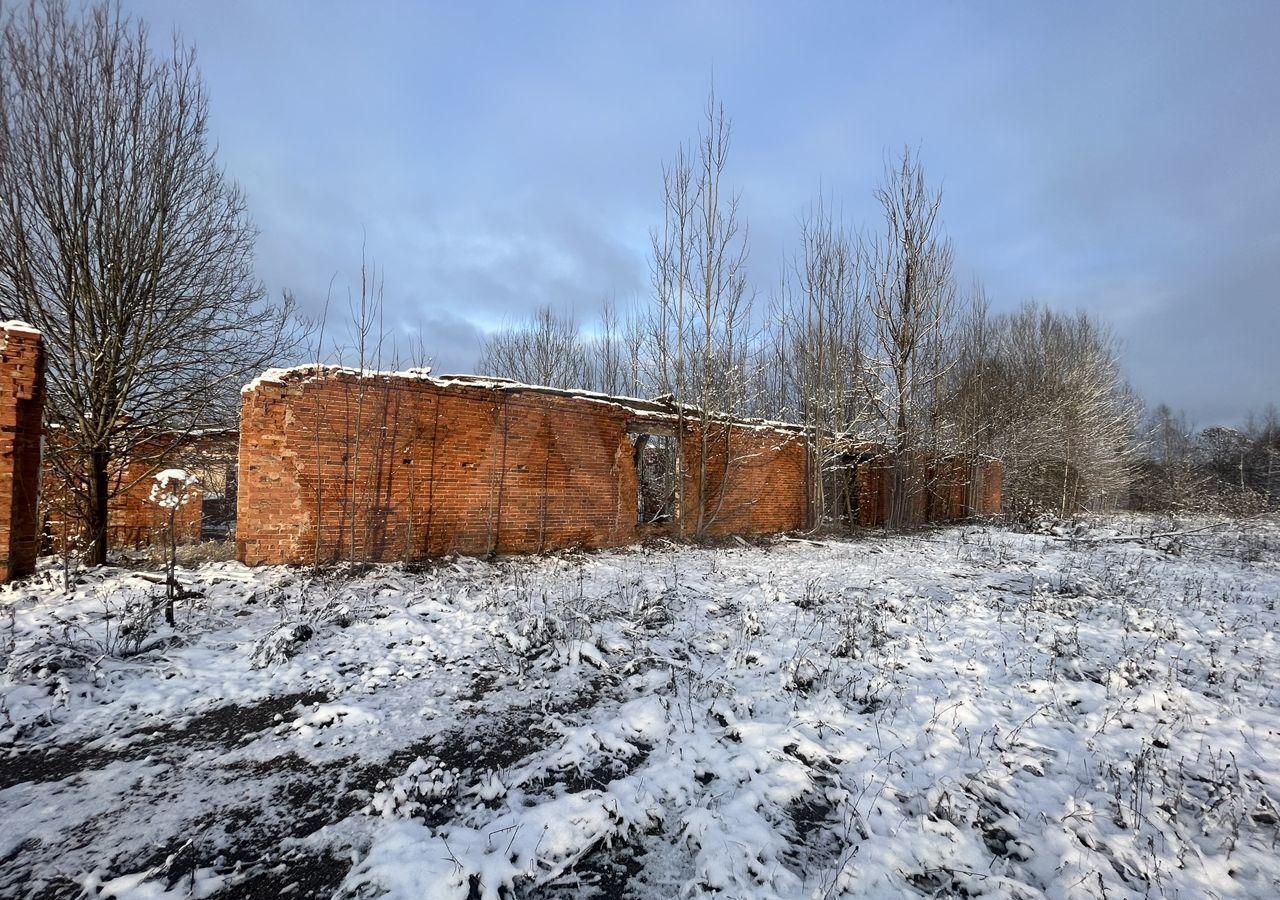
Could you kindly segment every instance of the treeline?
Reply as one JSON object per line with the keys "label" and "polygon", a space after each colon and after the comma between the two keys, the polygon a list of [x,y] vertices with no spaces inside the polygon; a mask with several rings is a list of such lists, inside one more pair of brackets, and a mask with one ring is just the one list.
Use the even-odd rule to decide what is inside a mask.
{"label": "treeline", "polygon": [[1145,454],[1134,475],[1133,506],[1139,509],[1251,514],[1280,505],[1280,414],[1273,405],[1262,415],[1251,414],[1240,429],[1221,426],[1196,429],[1185,416],[1162,404],[1156,407],[1144,423]]}
{"label": "treeline", "polygon": [[1030,303],[1011,313],[993,315],[980,286],[963,287],[956,282],[953,248],[942,223],[940,191],[928,185],[919,157],[908,148],[888,163],[873,190],[882,216],[873,224],[847,223],[834,214],[836,198],[817,198],[802,212],[795,250],[776,283],[763,290],[747,280],[748,230],[740,210],[740,195],[725,182],[732,125],[712,96],[696,143],[682,146],[662,171],[663,220],[650,234],[650,300],[625,310],[608,301],[586,328],[568,311],[546,307],[486,338],[478,371],[540,384],[644,397],[670,395],[697,409],[805,424],[812,432],[814,506],[823,517],[837,517],[845,503],[839,475],[876,447],[893,468],[891,524],[907,524],[915,497],[929,487],[923,459],[960,455],[997,457],[1005,461],[1005,509],[1018,515],[1106,508],[1127,504],[1131,474],[1142,457],[1141,404],[1122,376],[1118,343],[1108,326],[1085,313],[1065,314]]}

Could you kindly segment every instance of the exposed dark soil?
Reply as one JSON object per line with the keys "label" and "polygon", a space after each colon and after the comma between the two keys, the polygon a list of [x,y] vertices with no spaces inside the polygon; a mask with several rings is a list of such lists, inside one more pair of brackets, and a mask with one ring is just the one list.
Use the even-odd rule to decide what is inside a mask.
{"label": "exposed dark soil", "polygon": [[112,762],[142,759],[179,746],[188,752],[229,747],[272,726],[277,715],[283,715],[296,706],[324,702],[330,698],[324,693],[295,693],[267,699],[256,705],[244,707],[232,705],[220,706],[177,723],[167,723],[154,729],[135,732],[112,740],[125,746],[107,748],[102,740],[12,751],[0,761],[0,789],[27,782],[46,782],[60,780],[82,772],[100,769]]}
{"label": "exposed dark soil", "polygon": [[[136,850],[110,855],[112,822],[92,820],[46,844],[35,839],[0,861],[0,898],[78,898],[86,896],[80,880],[84,873],[58,871],[56,861],[66,850],[91,846],[106,847],[99,873],[104,882],[123,874],[147,872],[152,879],[180,889],[196,870],[211,868],[225,879],[217,898],[315,898],[331,896],[351,867],[351,859],[297,843],[322,828],[361,811],[382,783],[399,776],[418,757],[431,758],[466,775],[511,767],[554,742],[554,733],[543,725],[546,710],[531,708],[481,716],[455,730],[422,738],[377,761],[363,762],[354,746],[352,758],[316,765],[291,752],[263,761],[228,760],[206,754],[193,785],[260,784],[257,801],[207,805],[179,834],[160,836],[144,854]],[[20,784],[75,780],[120,761],[146,760],[180,771],[194,753],[233,749],[277,725],[276,716],[331,699],[322,693],[296,693],[272,698],[251,706],[222,706],[178,722],[127,735],[108,746],[101,740],[14,752],[0,762],[0,789]],[[639,864],[622,847],[610,849],[590,873],[603,897],[622,896],[621,887]],[[645,757],[643,752],[628,760],[605,758],[589,772],[566,772],[564,791],[596,787],[634,768]],[[562,716],[589,709],[599,699],[602,684],[585,684],[582,690],[558,698],[549,708]],[[168,787],[150,787],[133,796],[137,804],[163,804],[171,798]],[[21,865],[25,859],[45,861],[35,872]],[[446,820],[455,813],[451,807],[440,811]]]}

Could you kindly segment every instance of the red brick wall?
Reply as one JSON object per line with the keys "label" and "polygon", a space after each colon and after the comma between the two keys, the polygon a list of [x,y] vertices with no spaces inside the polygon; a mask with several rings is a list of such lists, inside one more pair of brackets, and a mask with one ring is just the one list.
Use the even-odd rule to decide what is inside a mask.
{"label": "red brick wall", "polygon": [[[241,422],[237,536],[239,558],[248,564],[299,563],[345,558],[373,561],[416,558],[447,553],[532,552],[561,548],[614,546],[638,541],[635,442],[630,432],[646,430],[638,415],[618,405],[538,392],[438,383],[420,377],[382,375],[362,380],[351,373],[302,371],[258,382],[244,393]],[[744,465],[730,467],[724,505],[712,532],[785,530],[804,524],[803,447],[771,433],[735,430],[733,448],[749,447],[758,452]]]}
{"label": "red brick wall", "polygon": [[861,463],[857,470],[858,494],[858,522],[860,526],[869,527],[882,524],[888,520],[889,512],[888,504],[890,495],[891,467],[882,460]]}
{"label": "red brick wall", "polygon": [[0,582],[34,572],[38,543],[38,503],[44,387],[44,361],[41,334],[16,323],[0,324]]}
{"label": "red brick wall", "polygon": [[700,498],[704,507],[704,534],[711,535],[763,533],[796,530],[807,526],[807,446],[804,438],[790,433],[752,426],[712,424],[708,429],[705,489],[699,493],[698,485],[702,480],[702,444],[694,427],[681,444],[689,478],[685,496],[686,534],[695,534]]}
{"label": "red brick wall", "polygon": [[951,457],[937,460],[928,467],[927,521],[934,522],[957,521],[971,516],[971,487],[975,468],[967,459]]}
{"label": "red brick wall", "polygon": [[[109,502],[108,541],[112,548],[135,548],[167,542],[168,511],[157,506],[151,499],[155,473],[168,468],[183,468],[201,478],[203,482],[188,489],[189,501],[178,509],[175,523],[179,544],[200,540],[203,522],[202,504],[209,473],[220,474],[235,465],[238,441],[234,430],[148,441],[132,448],[134,460],[115,470],[111,476],[116,494]],[[76,498],[51,463],[43,471],[42,513],[54,552],[59,552],[64,537],[75,537],[87,545],[83,513]]]}
{"label": "red brick wall", "polygon": [[1002,461],[995,459],[985,459],[975,464],[975,485],[979,486],[973,512],[979,515],[999,515],[1002,509],[1002,489],[1004,470]]}
{"label": "red brick wall", "polygon": [[287,384],[262,383],[245,395],[242,411],[237,533],[240,558],[249,563],[300,562],[352,557],[365,560],[415,558],[451,552],[529,551],[576,546],[604,546],[632,542],[636,533],[636,478],[625,412],[615,407],[566,398],[465,386],[442,387],[425,379],[381,376],[362,381],[352,375],[331,373],[322,378],[298,378]]}
{"label": "red brick wall", "polygon": [[[925,487],[911,498],[911,518],[918,523],[956,521],[975,515],[997,515],[1001,510],[1003,467],[1001,461],[990,459],[973,460],[962,457],[939,457],[923,463],[922,477]],[[882,458],[859,465],[857,474],[859,489],[859,524],[863,526],[878,526],[889,520],[893,478],[893,464],[888,458]]]}
{"label": "red brick wall", "polygon": [[[151,498],[151,490],[156,483],[153,474],[172,466],[168,463],[158,464],[149,462],[130,464],[123,473],[121,485],[131,485],[109,502],[108,537],[110,547],[139,547],[165,543],[167,532],[169,511],[158,506]],[[190,499],[177,510],[175,521],[178,543],[187,543],[199,540],[202,521],[202,507],[203,491],[198,484],[186,490]]]}

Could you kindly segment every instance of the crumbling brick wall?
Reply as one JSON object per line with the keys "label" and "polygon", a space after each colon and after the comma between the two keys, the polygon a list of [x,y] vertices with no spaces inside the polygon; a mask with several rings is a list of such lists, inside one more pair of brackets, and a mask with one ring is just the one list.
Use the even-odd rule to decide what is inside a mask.
{"label": "crumbling brick wall", "polygon": [[[168,511],[156,505],[151,496],[155,474],[168,468],[182,468],[196,475],[201,481],[187,490],[189,500],[178,509],[174,524],[178,543],[199,542],[203,528],[203,501],[207,491],[225,492],[228,473],[234,473],[238,443],[236,431],[221,429],[191,434],[164,435],[136,442],[125,460],[110,473],[113,495],[108,505],[108,542],[112,548],[138,548],[167,542]],[[88,545],[81,503],[50,459],[45,459],[41,511],[49,551],[62,552],[70,539],[72,547]],[[58,441],[56,431],[48,439]]]}
{"label": "crumbling brick wall", "polygon": [[[997,515],[1001,510],[1003,467],[999,460],[961,456],[924,457],[917,465],[918,486],[910,499],[909,520],[920,524],[963,520],[975,515]],[[889,521],[894,478],[893,462],[886,453],[858,466],[857,475],[859,491],[858,521],[861,526],[879,526]]]}
{"label": "crumbling brick wall", "polygon": [[[238,557],[248,564],[301,563],[339,559],[371,561],[418,558],[449,553],[529,552],[572,547],[602,547],[632,543],[653,531],[638,527],[636,436],[646,430],[645,417],[605,397],[569,396],[524,387],[441,382],[408,374],[361,377],[351,371],[306,369],[270,375],[245,389],[242,406],[237,538]],[[733,446],[755,448],[748,465],[729,467],[723,517],[711,532],[784,530],[804,524],[803,443],[745,432]]]}
{"label": "crumbling brick wall", "polygon": [[[250,564],[416,559],[449,553],[534,552],[563,548],[616,546],[661,533],[697,535],[701,508],[704,536],[777,532],[808,527],[809,463],[807,441],[801,429],[716,420],[709,425],[704,467],[698,419],[686,416],[679,440],[683,477],[681,523],[639,524],[639,457],[649,435],[674,436],[680,425],[671,409],[660,404],[466,378],[439,380],[411,373],[366,375],[327,366],[270,372],[244,390],[241,418],[237,540],[238,558]],[[921,485],[910,497],[912,521],[947,521],[1000,510],[1000,463],[963,457],[924,458]],[[868,445],[857,469],[859,523],[878,526],[887,520],[893,475],[890,457]]]}
{"label": "crumbling brick wall", "polygon": [[22,323],[0,323],[0,582],[34,572],[38,548],[38,512],[44,385],[44,363],[42,339],[38,332]]}
{"label": "crumbling brick wall", "polygon": [[409,559],[452,552],[480,553],[623,544],[635,539],[637,486],[626,414],[616,407],[553,396],[497,392],[480,386],[442,386],[423,378],[382,376],[362,379],[350,373],[326,373],[321,376],[262,382],[246,393],[242,408],[237,538],[239,557],[247,563],[308,562],[340,558],[367,560]]}
{"label": "crumbling brick wall", "polygon": [[686,534],[694,534],[700,505],[703,511],[704,535],[720,535],[780,532],[800,529],[807,525],[807,444],[798,433],[747,424],[711,423],[708,428],[705,481],[702,475],[702,444],[697,426],[690,429],[683,442],[683,455],[689,478],[685,498]]}
{"label": "crumbling brick wall", "polygon": [[974,514],[972,490],[979,464],[964,457],[944,457],[933,461],[927,468],[927,520],[931,522],[942,522],[962,520]]}

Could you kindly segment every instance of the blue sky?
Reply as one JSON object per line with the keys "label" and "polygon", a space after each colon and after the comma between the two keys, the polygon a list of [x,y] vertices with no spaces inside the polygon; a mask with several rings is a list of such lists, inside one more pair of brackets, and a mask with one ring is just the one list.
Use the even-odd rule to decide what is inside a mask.
{"label": "blue sky", "polygon": [[259,229],[258,270],[273,292],[288,286],[315,311],[334,277],[343,306],[346,285],[358,283],[361,241],[385,273],[387,322],[398,330],[418,329],[439,370],[471,370],[481,333],[546,302],[574,308],[585,320],[609,294],[623,305],[647,300],[647,234],[661,216],[660,167],[680,142],[694,137],[711,78],[735,125],[731,172],[750,224],[752,271],[758,288],[767,292],[795,245],[798,213],[821,190],[835,198],[852,225],[876,224],[872,193],[885,156],[907,144],[920,149],[930,181],[940,185],[963,284],[980,278],[997,310],[1032,298],[1061,309],[1085,308],[1111,321],[1125,342],[1128,374],[1147,400],[1184,408],[1200,426],[1234,420],[1280,395],[1280,2],[995,3],[546,3],[434,4],[127,0],[125,8],[149,22],[158,40],[175,27],[195,47],[212,97],[212,127],[226,170],[245,187]]}

